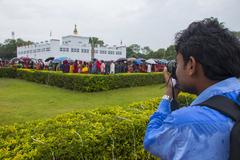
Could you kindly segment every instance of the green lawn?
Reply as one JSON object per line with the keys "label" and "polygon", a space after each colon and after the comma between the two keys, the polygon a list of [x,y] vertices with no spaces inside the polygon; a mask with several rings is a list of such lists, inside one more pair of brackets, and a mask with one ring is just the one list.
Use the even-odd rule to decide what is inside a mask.
{"label": "green lawn", "polygon": [[163,95],[164,84],[145,86],[141,87],[127,88],[108,91],[100,92],[89,93],[85,93],[63,89],[29,82],[22,80],[0,78],[0,125],[11,124],[17,122],[21,122],[39,119],[44,119],[56,116],[57,114],[74,111],[80,110],[91,109],[98,107],[105,107],[110,106],[119,105],[124,107],[133,102],[145,100]]}

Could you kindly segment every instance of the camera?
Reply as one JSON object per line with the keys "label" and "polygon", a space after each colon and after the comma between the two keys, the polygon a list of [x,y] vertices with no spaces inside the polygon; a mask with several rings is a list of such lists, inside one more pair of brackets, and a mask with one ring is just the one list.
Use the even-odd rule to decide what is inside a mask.
{"label": "camera", "polygon": [[176,61],[174,60],[172,60],[168,62],[166,66],[168,71],[171,75],[172,78],[177,79],[176,74]]}

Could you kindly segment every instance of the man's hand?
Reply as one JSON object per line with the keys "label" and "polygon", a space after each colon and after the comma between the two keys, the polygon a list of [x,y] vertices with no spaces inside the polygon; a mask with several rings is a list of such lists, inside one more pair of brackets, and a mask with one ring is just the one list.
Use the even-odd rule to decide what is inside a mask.
{"label": "man's hand", "polygon": [[[171,77],[169,71],[168,73],[167,67],[164,67],[163,74],[166,86],[166,89],[165,94],[169,96],[171,98],[173,98],[173,91],[174,93],[175,98],[177,97],[180,91],[173,86],[177,85],[176,84],[176,80]],[[173,88],[174,87],[174,90]]]}

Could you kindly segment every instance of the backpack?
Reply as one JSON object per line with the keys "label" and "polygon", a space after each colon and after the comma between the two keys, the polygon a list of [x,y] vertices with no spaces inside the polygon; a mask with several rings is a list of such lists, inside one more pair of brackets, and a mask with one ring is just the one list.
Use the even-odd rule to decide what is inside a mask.
{"label": "backpack", "polygon": [[240,110],[239,105],[238,105],[228,98],[224,96],[216,95],[218,96],[214,96],[203,102],[197,105],[204,106],[206,106],[210,108],[214,109],[227,116],[231,118],[235,123],[231,131],[230,136],[230,149],[229,160],[240,160]]}

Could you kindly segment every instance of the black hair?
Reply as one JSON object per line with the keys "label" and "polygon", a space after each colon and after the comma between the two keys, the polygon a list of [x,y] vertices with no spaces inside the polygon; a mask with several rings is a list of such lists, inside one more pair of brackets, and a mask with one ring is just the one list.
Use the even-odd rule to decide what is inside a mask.
{"label": "black hair", "polygon": [[190,56],[194,57],[196,61],[202,65],[204,73],[207,78],[211,80],[223,80],[230,77],[240,77],[240,42],[238,38],[233,35],[234,34],[224,27],[223,23],[219,23],[216,18],[207,18],[201,21],[191,23],[188,28],[176,34],[175,41],[175,46],[176,52],[182,54],[185,64],[188,62]]}

